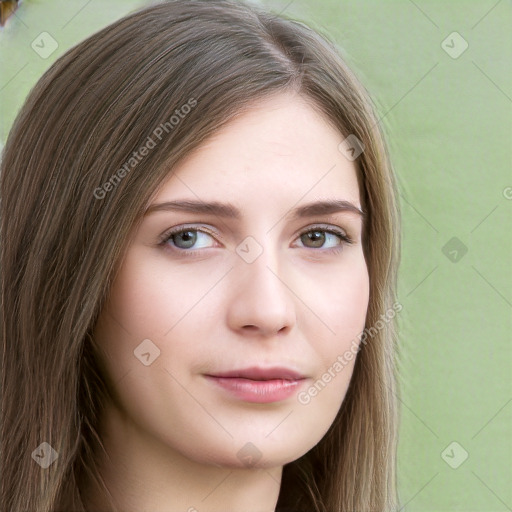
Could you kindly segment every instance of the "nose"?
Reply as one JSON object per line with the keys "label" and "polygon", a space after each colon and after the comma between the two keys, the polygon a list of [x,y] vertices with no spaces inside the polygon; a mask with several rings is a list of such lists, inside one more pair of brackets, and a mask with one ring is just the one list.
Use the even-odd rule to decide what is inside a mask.
{"label": "nose", "polygon": [[293,287],[284,280],[283,276],[278,270],[279,266],[270,250],[265,250],[252,264],[242,260],[237,261],[236,266],[231,273],[232,284],[230,288],[233,292],[230,296],[227,314],[229,327],[245,335],[249,334],[259,337],[270,337],[279,334],[281,335],[291,330],[296,321]]}

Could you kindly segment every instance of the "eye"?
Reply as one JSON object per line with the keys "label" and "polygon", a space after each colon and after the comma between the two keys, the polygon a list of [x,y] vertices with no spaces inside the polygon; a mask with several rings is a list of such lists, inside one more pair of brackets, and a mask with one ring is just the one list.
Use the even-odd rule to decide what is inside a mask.
{"label": "eye", "polygon": [[[304,231],[300,234],[299,238],[303,244],[307,244],[312,243],[312,246],[306,246],[306,248],[321,248],[328,251],[331,250],[338,252],[346,244],[352,244],[353,240],[344,232],[341,230],[323,226],[316,226],[306,231]],[[334,241],[334,246],[326,248],[322,247],[329,238]],[[340,241],[336,244],[336,238]]]}
{"label": "eye", "polygon": [[[174,246],[182,250],[187,250],[192,248],[197,243],[198,239],[205,238],[201,236],[212,237],[209,233],[195,228],[176,228],[166,233],[160,243],[164,245],[171,241]],[[203,246],[195,247],[194,250],[206,247],[203,243]]]}
{"label": "eye", "polygon": [[[214,246],[208,244],[207,238],[213,239],[214,235],[196,227],[187,227],[179,226],[168,231],[161,237],[159,245],[166,246],[171,250],[175,251],[187,256],[196,256],[200,249]],[[316,226],[300,233],[298,238],[306,249],[318,249],[325,252],[337,252],[341,251],[344,245],[352,244],[353,240],[342,230],[323,226]],[[329,247],[323,247],[329,239],[334,244]],[[199,246],[195,244],[199,242]]]}

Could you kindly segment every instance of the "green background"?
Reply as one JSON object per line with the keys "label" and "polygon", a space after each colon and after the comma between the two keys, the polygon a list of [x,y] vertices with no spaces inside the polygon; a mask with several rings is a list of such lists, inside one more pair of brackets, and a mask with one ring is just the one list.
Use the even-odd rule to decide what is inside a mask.
{"label": "green background", "polygon": [[[399,295],[403,310],[399,313],[402,420],[399,447],[399,491],[404,511],[512,511],[512,214],[512,39],[512,5],[509,0],[455,1],[266,0],[257,3],[303,21],[335,40],[373,97],[389,142],[392,160],[398,176],[403,224]],[[3,148],[11,124],[31,87],[57,57],[90,34],[149,2],[130,0],[89,1],[25,0],[0,33],[0,140]],[[47,58],[40,57],[30,45],[46,31],[58,42],[58,48]]]}

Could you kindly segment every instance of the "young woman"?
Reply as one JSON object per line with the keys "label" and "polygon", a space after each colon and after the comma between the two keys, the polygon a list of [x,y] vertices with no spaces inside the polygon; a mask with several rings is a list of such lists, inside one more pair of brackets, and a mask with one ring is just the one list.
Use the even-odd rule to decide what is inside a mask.
{"label": "young woman", "polygon": [[387,511],[397,509],[395,470],[397,423],[394,316],[401,306],[394,299],[399,254],[399,219],[394,178],[380,128],[368,95],[331,44],[304,25],[241,3],[224,0],[179,0],[158,4],[127,16],[75,46],[53,64],[31,91],[9,134],[1,165],[2,482],[2,509],[13,511],[149,511],[156,512]]}

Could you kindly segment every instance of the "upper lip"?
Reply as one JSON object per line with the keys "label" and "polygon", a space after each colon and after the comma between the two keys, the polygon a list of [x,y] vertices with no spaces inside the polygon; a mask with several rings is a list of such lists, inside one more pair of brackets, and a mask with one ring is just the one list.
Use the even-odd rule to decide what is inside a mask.
{"label": "upper lip", "polygon": [[224,371],[217,373],[207,375],[212,377],[233,378],[244,378],[254,380],[268,380],[277,379],[296,380],[303,379],[306,377],[295,370],[285,367],[280,367],[277,366],[268,368],[257,367],[253,367],[228,371]]}

